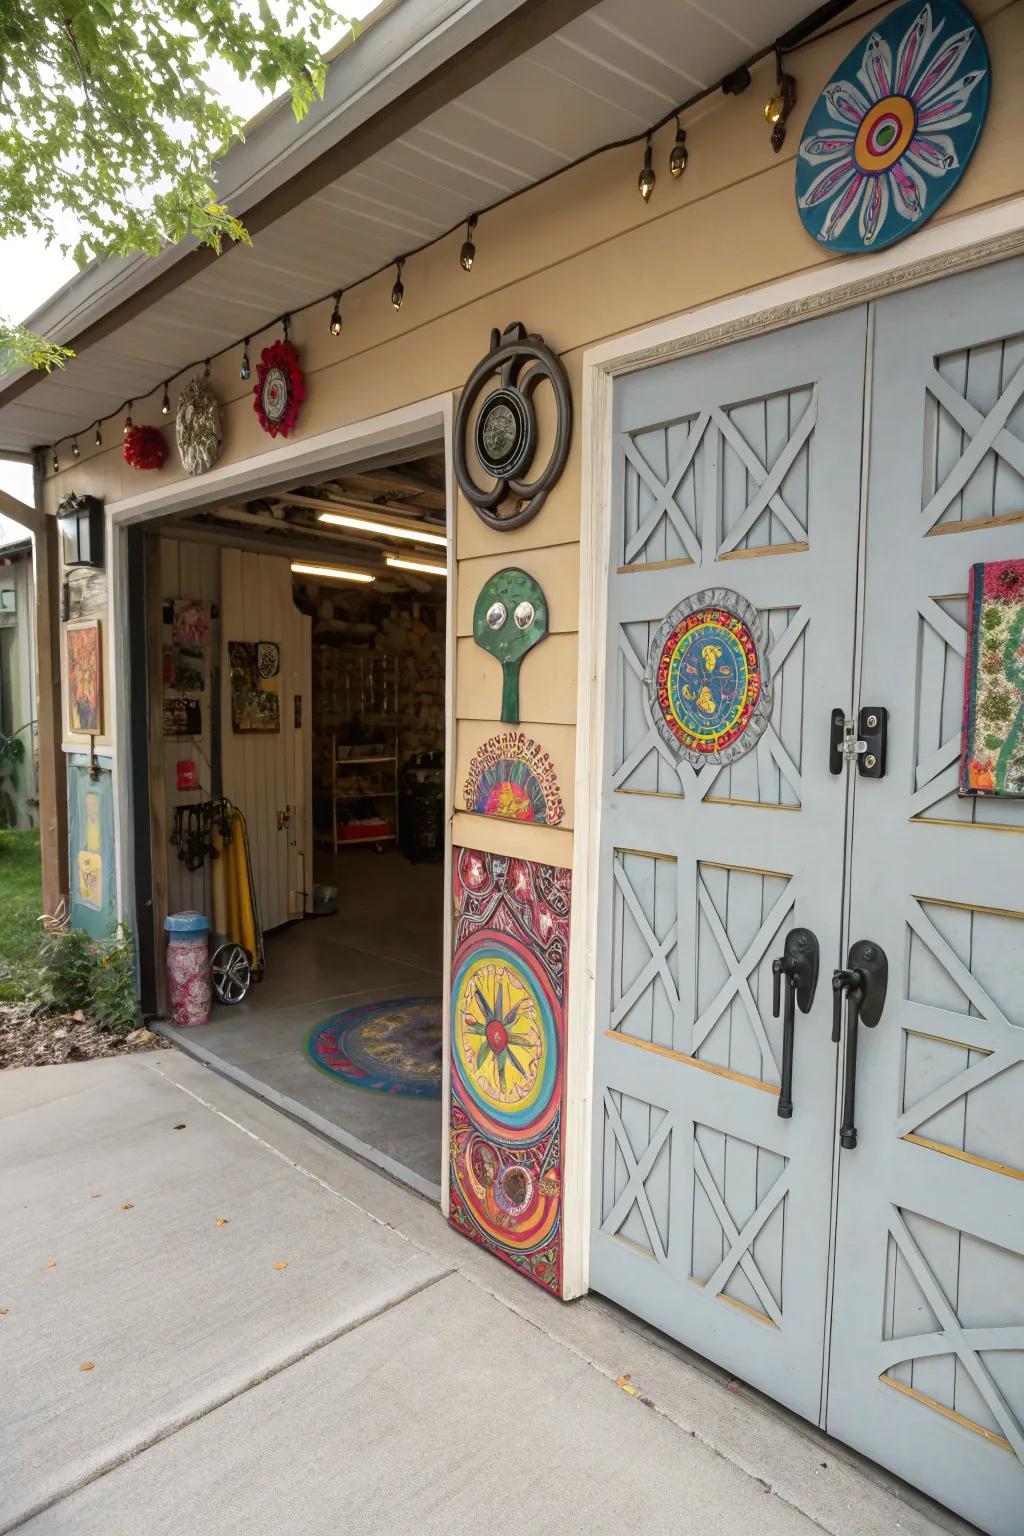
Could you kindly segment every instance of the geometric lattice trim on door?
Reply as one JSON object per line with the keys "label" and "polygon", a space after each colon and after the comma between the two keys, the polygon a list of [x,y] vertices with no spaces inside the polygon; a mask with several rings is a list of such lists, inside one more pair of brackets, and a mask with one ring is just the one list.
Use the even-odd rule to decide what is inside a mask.
{"label": "geometric lattice trim on door", "polygon": [[664,1264],[669,1243],[668,1170],[670,1164],[673,1117],[668,1111],[606,1088],[603,1097],[604,1131],[604,1184],[600,1230]]}
{"label": "geometric lattice trim on door", "polygon": [[[938,1222],[892,1207],[888,1217],[890,1245],[889,1284],[892,1292],[899,1278],[910,1314],[929,1325],[925,1331],[901,1334],[890,1324],[877,1352],[875,1365],[880,1381],[967,1430],[1013,1452],[1024,1464],[1024,1429],[1020,1412],[1009,1399],[1024,1403],[1024,1321],[1008,1324],[973,1326],[962,1323],[954,1303],[966,1259],[973,1263],[975,1273],[988,1273],[988,1293],[1001,1296],[1005,1307],[1024,1319],[1024,1258]],[[896,1298],[887,1298],[887,1317],[897,1309]],[[941,1263],[948,1277],[940,1280],[936,1267]],[[930,1253],[925,1252],[925,1233],[929,1238]]]}
{"label": "geometric lattice trim on door", "polygon": [[[787,1159],[766,1149],[696,1123],[693,1137],[695,1249],[691,1259],[691,1279],[715,1298],[731,1303],[766,1324],[782,1326],[782,1237],[784,1229],[784,1204],[791,1183]],[[742,1182],[742,1210],[735,1195],[727,1199],[727,1155],[735,1165],[745,1161],[751,1175]],[[720,1257],[708,1258],[709,1244],[706,1229],[699,1252],[696,1243],[701,1223],[706,1228],[709,1221],[718,1228]],[[712,1171],[703,1147],[721,1146],[721,1184]],[[767,1189],[763,1189],[765,1170],[774,1164],[776,1172]],[[758,1182],[764,1191],[756,1198]],[[762,1257],[757,1251],[761,1239]]]}
{"label": "geometric lattice trim on door", "polygon": [[716,560],[800,552],[808,549],[807,502],[810,442],[816,420],[816,396],[811,385],[767,397],[723,406],[711,405],[689,418],[619,437],[623,470],[623,521],[620,571],[677,565],[707,565]]}
{"label": "geometric lattice trim on door", "polygon": [[674,1045],[674,1028],[680,1000],[674,967],[678,964],[677,860],[667,857],[615,850],[613,856],[613,907],[611,1027],[626,1035],[669,1047]]}
{"label": "geometric lattice trim on door", "polygon": [[938,359],[926,380],[926,434],[920,531],[925,534],[951,534],[1024,519],[1024,338],[1017,336]]}
{"label": "geometric lattice trim on door", "polygon": [[[793,910],[795,898],[790,875],[774,871],[734,867],[705,861],[697,866],[698,941],[694,968],[699,979],[720,977],[707,998],[697,991],[691,1050],[696,1057],[704,1049],[704,1060],[716,1061],[713,1034],[721,1023],[739,1027],[760,1055],[757,1070],[752,1071],[748,1051],[741,1066],[734,1053],[744,1050],[729,1027],[729,1056],[718,1063],[773,1085],[779,1083],[779,1063],[761,1013],[770,1011],[771,995],[766,955]],[[755,998],[751,978],[759,970],[760,1001]],[[730,934],[743,920],[745,943]],[[708,954],[708,941],[715,947],[713,956]],[[718,891],[722,912],[714,895]]]}
{"label": "geometric lattice trim on door", "polygon": [[[911,897],[907,910],[910,950],[906,992],[908,1000],[934,1015],[939,1008],[951,1019],[956,1013],[960,1038],[935,1035],[931,1030],[907,1031],[903,1062],[902,1111],[896,1122],[896,1133],[905,1140],[1016,1179],[1024,1179],[1024,1117],[1013,1110],[1024,1074],[1024,1008],[1011,1017],[991,994],[993,981],[984,982],[990,969],[1003,992],[1019,993],[1022,946],[1017,924],[1024,921],[1024,914]],[[1003,1125],[1007,1141],[992,1140]]]}

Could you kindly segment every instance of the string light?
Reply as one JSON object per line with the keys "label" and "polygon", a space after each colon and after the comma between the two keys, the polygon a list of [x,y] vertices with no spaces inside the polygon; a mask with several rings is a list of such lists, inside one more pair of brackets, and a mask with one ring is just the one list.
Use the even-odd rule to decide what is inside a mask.
{"label": "string light", "polygon": [[161,411],[164,416],[170,415],[171,406],[167,382],[165,380],[161,407]]}
{"label": "string light", "polygon": [[[760,50],[714,84],[702,88],[657,122],[644,135],[600,145],[522,189],[498,198],[486,212],[598,155],[645,137],[644,163],[638,178],[638,188],[645,204],[650,200],[657,179],[653,166],[653,134],[675,117],[676,133],[669,157],[669,171],[673,178],[681,177],[688,163],[685,132],[680,123],[680,115],[717,92],[738,97],[752,85],[751,67],[774,53],[777,67],[776,90],[763,107],[765,120],[772,126],[771,145],[777,153],[786,139],[786,121],[796,103],[797,81],[783,70],[783,49],[780,41]],[[845,21],[823,32],[812,24],[788,32],[784,41],[787,55],[840,31]],[[468,273],[475,262],[476,250],[472,236],[480,217],[476,212],[467,218],[465,239],[460,250],[460,264]],[[396,279],[391,292],[392,307],[400,311],[404,300],[403,270],[407,257],[395,258]],[[251,378],[250,336],[243,337],[243,349],[239,377],[245,383]],[[339,334],[342,327],[340,304],[343,290],[336,291],[329,325],[333,336]],[[124,432],[126,436],[134,425],[131,416],[133,401],[128,401]],[[102,447],[101,420],[95,421],[95,447]],[[291,316],[285,313],[280,319],[287,342]],[[425,241],[413,254],[432,246],[446,235]],[[163,414],[169,414],[168,385],[165,381]],[[323,297],[302,306],[303,310],[325,301]],[[870,10],[881,9],[886,0],[879,0]],[[379,274],[371,272],[364,281]],[[209,377],[209,359],[205,371]]]}
{"label": "string light", "polygon": [[677,115],[676,120],[676,136],[670,153],[669,166],[671,177],[678,179],[687,167],[688,153],[686,146],[686,132],[681,126]]}
{"label": "string light", "polygon": [[73,457],[77,460],[80,456],[81,451],[77,439],[77,433],[72,439],[71,449]]}
{"label": "string light", "polygon": [[459,258],[461,267],[467,272],[472,270],[476,254],[476,247],[472,237],[478,223],[478,216],[474,213],[468,217],[466,228],[466,238],[462,245]]}
{"label": "string light", "polygon": [[54,446],[52,456],[52,469],[55,474],[59,472],[59,460],[56,446]]}
{"label": "string light", "polygon": [[656,181],[656,176],[652,166],[652,135],[649,131],[646,139],[643,166],[638,178],[638,189],[645,204],[650,200]]}
{"label": "string light", "polygon": [[782,50],[776,47],[776,91],[765,104],[763,111],[765,120],[772,126],[770,140],[773,151],[777,154],[783,146],[786,135],[786,121],[796,102],[796,81],[794,77],[784,72]]}

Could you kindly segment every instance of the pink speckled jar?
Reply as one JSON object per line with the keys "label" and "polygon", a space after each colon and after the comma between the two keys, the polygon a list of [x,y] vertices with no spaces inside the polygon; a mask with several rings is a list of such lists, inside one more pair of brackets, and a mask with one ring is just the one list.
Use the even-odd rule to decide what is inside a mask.
{"label": "pink speckled jar", "polygon": [[180,1028],[209,1024],[212,996],[209,950],[209,922],[205,915],[197,912],[182,912],[169,915],[164,922],[167,935],[166,967],[169,1011],[172,1023]]}

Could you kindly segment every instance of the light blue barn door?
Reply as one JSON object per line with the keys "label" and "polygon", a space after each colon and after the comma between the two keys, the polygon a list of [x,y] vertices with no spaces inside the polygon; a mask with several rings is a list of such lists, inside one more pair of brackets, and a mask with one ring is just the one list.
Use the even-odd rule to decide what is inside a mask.
{"label": "light blue barn door", "polygon": [[[840,1154],[835,1288],[829,1369],[828,1428],[998,1536],[1024,1533],[1024,800],[957,797],[969,571],[974,563],[1024,557],[1024,263],[1016,260],[881,301],[875,306],[863,657],[858,702],[890,709],[889,754],[885,779],[855,781],[850,936],[875,938],[889,954],[889,993],[879,1025],[860,1032],[856,1089],[857,1148]],[[987,686],[1000,691],[998,667]]]}
{"label": "light blue barn door", "polygon": [[[853,662],[866,310],[858,309],[630,375],[615,384],[613,544],[609,594],[595,1072],[592,1285],[813,1420],[820,1418],[832,1179],[836,1057],[829,1035],[831,970],[839,963],[846,785],[828,773],[828,718],[850,692]],[[664,616],[682,599],[711,588],[734,590],[757,611],[767,640],[773,693],[770,723],[753,751],[725,767],[677,765],[652,725],[642,682],[651,641]],[[778,1116],[782,1027],[772,1013],[772,961],[798,924],[818,935],[823,979],[811,1013],[796,1016],[792,1119]]]}

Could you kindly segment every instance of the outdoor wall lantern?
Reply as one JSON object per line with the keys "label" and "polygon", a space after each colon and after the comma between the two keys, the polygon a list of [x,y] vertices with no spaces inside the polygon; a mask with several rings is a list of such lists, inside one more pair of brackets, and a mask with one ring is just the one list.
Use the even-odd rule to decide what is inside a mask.
{"label": "outdoor wall lantern", "polygon": [[104,564],[104,511],[102,502],[96,497],[71,494],[58,504],[57,518],[61,536],[63,564],[65,568],[76,567],[102,568]]}

